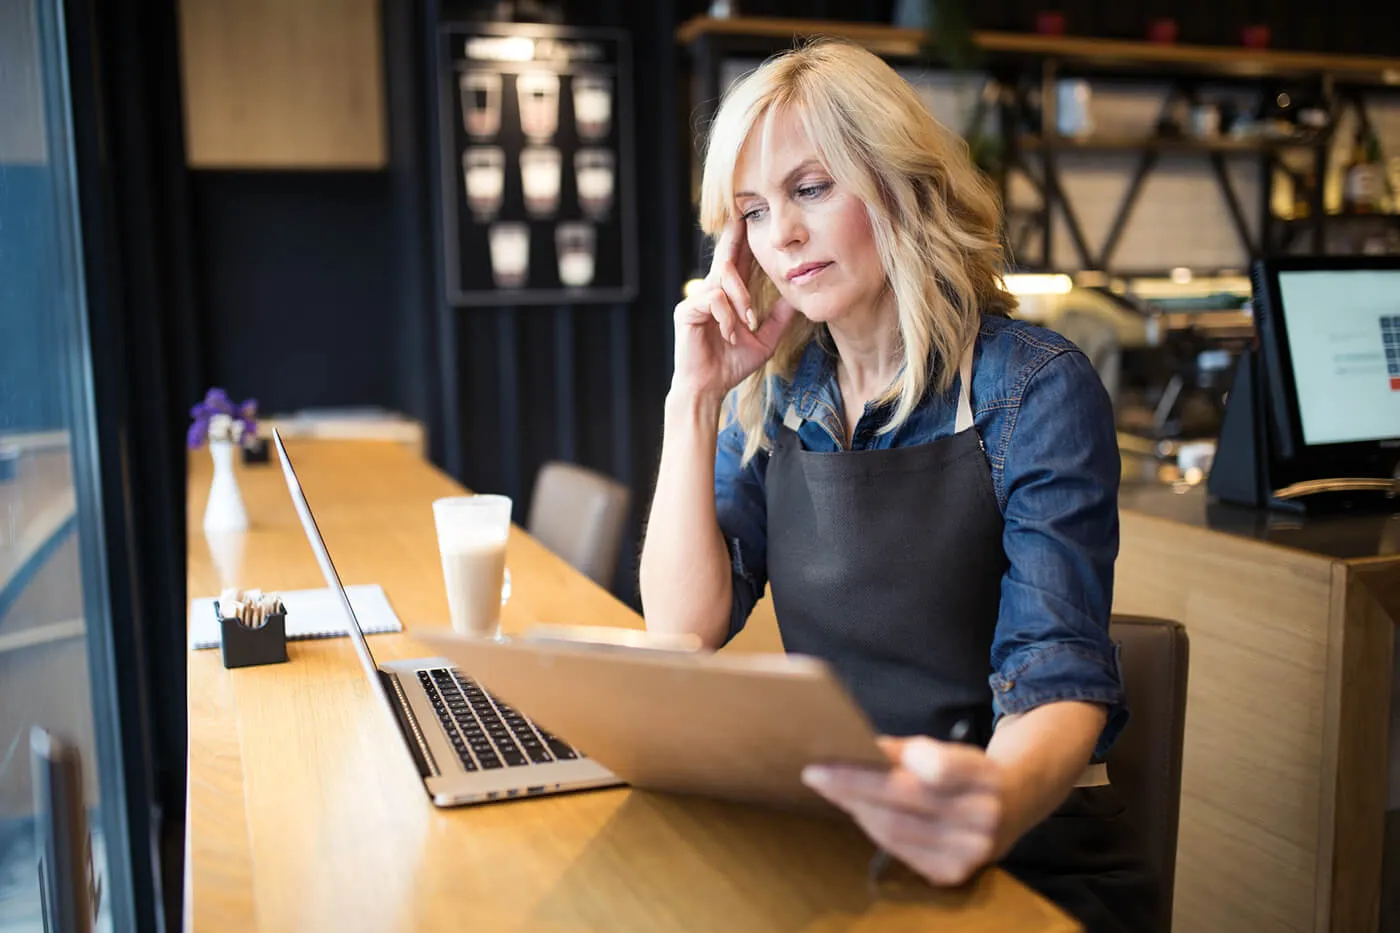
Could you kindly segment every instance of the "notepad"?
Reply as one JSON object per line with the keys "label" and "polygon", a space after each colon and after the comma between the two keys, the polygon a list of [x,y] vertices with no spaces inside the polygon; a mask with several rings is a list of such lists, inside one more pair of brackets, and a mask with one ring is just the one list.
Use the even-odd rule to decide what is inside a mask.
{"label": "notepad", "polygon": [[[328,588],[310,590],[288,591],[280,593],[286,609],[286,635],[289,641],[338,637],[347,635],[345,614],[337,596]],[[402,632],[402,625],[379,584],[361,584],[345,588],[359,625],[365,634]],[[214,597],[192,599],[190,606],[190,643],[192,650],[218,647],[221,643],[221,629],[215,616]]]}

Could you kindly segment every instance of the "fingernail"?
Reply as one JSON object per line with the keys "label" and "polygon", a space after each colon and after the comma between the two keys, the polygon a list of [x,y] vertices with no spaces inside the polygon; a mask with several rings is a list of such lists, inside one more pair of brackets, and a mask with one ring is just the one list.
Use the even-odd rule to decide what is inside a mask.
{"label": "fingernail", "polygon": [[753,310],[751,309],[746,311],[746,319],[751,330],[756,330],[758,325],[757,326],[756,316]]}
{"label": "fingernail", "polygon": [[829,770],[823,767],[817,766],[808,766],[802,771],[801,778],[803,782],[809,786],[818,787],[823,786],[829,783],[831,779],[831,775]]}

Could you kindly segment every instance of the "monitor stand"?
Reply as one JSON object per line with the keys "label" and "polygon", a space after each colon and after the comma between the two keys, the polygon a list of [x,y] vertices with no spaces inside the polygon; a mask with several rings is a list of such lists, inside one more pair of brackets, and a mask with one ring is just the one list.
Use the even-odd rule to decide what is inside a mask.
{"label": "monitor stand", "polygon": [[1400,510],[1400,483],[1394,478],[1370,477],[1315,477],[1277,485],[1278,474],[1257,350],[1249,349],[1239,358],[1207,486],[1208,492],[1221,501],[1258,508],[1268,508],[1297,513],[1329,513],[1353,511],[1379,512]]}

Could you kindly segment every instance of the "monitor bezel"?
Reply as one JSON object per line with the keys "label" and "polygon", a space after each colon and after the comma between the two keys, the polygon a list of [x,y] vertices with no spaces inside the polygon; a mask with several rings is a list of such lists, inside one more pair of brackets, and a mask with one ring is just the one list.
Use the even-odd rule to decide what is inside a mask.
{"label": "monitor bezel", "polygon": [[1278,257],[1257,260],[1253,263],[1254,321],[1263,360],[1264,396],[1267,404],[1275,489],[1306,480],[1345,477],[1390,478],[1400,457],[1400,437],[1308,445],[1304,436],[1288,327],[1288,316],[1281,297],[1280,273],[1298,272],[1400,271],[1400,256],[1358,256]]}

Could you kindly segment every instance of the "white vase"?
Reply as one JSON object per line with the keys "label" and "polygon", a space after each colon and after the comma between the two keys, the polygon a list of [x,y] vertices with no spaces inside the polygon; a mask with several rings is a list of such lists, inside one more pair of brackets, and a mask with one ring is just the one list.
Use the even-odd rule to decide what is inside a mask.
{"label": "white vase", "polygon": [[203,525],[206,532],[243,531],[248,528],[248,519],[234,469],[235,445],[229,441],[211,441],[209,445],[214,468]]}

